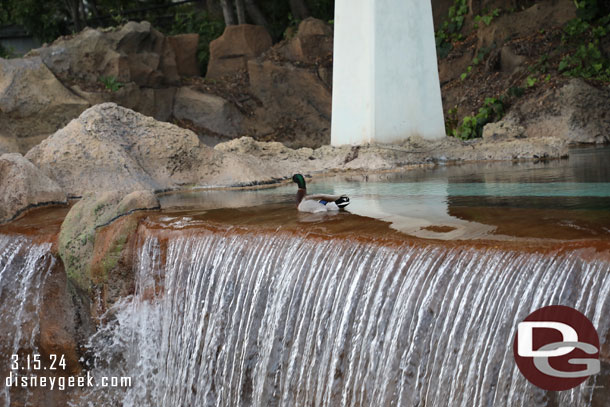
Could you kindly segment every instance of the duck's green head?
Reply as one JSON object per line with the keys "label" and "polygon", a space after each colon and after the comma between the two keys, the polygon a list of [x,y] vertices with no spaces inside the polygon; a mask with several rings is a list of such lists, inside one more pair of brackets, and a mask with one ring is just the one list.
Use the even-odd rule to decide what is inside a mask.
{"label": "duck's green head", "polygon": [[306,189],[306,183],[304,178],[303,175],[299,174],[295,174],[292,178],[293,182],[297,183],[298,187],[301,189]]}

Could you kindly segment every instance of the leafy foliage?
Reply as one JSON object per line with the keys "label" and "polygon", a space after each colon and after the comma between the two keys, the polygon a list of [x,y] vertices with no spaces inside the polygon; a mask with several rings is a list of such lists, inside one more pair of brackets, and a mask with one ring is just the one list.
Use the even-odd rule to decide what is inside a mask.
{"label": "leafy foliage", "polygon": [[474,66],[476,66],[480,64],[490,52],[490,49],[486,47],[481,47],[481,48],[477,54],[473,59],[472,61],[472,65],[468,65],[466,72],[465,72],[460,75],[460,80],[464,81],[472,71]]}
{"label": "leafy foliage", "polygon": [[590,22],[600,18],[609,14],[610,12],[610,5],[607,0],[574,0],[575,5],[577,8],[577,17],[582,20]]}
{"label": "leafy foliage", "polygon": [[558,70],[566,76],[597,80],[606,82],[610,81],[610,60],[601,47],[601,41],[605,39],[610,32],[610,14],[601,17],[592,12],[593,6],[598,7],[596,2],[576,1],[579,11],[587,11],[586,17],[590,19],[592,14],[595,20],[586,20],[580,16],[568,22],[564,27],[564,32],[562,36],[562,42],[566,48],[571,51],[560,60]]}
{"label": "leafy foliage", "polygon": [[453,47],[453,42],[459,41],[464,38],[460,32],[464,24],[464,19],[468,12],[468,5],[466,0],[455,0],[454,4],[450,7],[447,20],[443,22],[441,27],[435,34],[438,57],[445,58]]}
{"label": "leafy foliage", "polygon": [[[461,125],[457,126],[456,107],[449,115],[451,121],[446,121],[446,127],[448,135],[465,140],[482,137],[483,128],[486,124],[500,120],[504,115],[504,104],[501,98],[486,98],[482,106],[476,115],[472,116],[465,116],[462,120]],[[453,122],[454,126],[450,127]]]}
{"label": "leafy foliage", "polygon": [[9,47],[8,49],[0,44],[0,58],[9,59],[14,57],[15,55],[14,50]]}
{"label": "leafy foliage", "polygon": [[109,90],[113,92],[115,92],[122,88],[124,84],[118,81],[116,77],[112,76],[101,76],[99,79],[102,84]]}
{"label": "leafy foliage", "polygon": [[493,20],[495,18],[499,16],[501,11],[498,7],[490,12],[482,16],[480,15],[475,16],[474,20],[475,24],[474,26],[476,30],[477,29],[478,29],[480,21],[481,23],[482,21],[485,25],[489,26]]}

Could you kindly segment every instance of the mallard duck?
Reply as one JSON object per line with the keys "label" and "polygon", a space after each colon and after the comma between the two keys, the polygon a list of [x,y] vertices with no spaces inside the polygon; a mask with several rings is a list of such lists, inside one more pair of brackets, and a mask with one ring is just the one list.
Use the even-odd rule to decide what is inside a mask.
{"label": "mallard duck", "polygon": [[338,196],[328,195],[306,195],[306,183],[302,174],[295,174],[292,178],[293,182],[297,183],[298,189],[296,196],[296,202],[298,210],[302,212],[308,212],[312,213],[332,211],[337,211],[345,207],[350,203],[349,198],[345,195]]}

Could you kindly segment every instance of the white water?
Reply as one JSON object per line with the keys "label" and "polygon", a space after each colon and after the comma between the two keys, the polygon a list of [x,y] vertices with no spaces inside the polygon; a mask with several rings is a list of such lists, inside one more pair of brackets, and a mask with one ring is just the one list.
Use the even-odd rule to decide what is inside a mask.
{"label": "white water", "polygon": [[[236,235],[211,233],[193,237],[178,237],[169,241],[165,258],[157,240],[149,236],[140,252],[136,295],[109,312],[110,323],[93,336],[91,346],[97,354],[96,375],[131,375],[135,385],[126,391],[92,393],[92,405],[159,406],[542,406],[547,405],[590,406],[593,389],[581,387],[553,396],[529,384],[517,370],[511,351],[516,325],[533,310],[552,303],[573,306],[589,317],[603,338],[610,326],[610,266],[601,260],[583,261],[579,253],[547,255],[494,250],[414,246],[397,249],[337,240],[326,241],[285,235]],[[585,384],[595,385],[593,377]]]}
{"label": "white water", "polygon": [[[50,253],[51,244],[35,245],[25,237],[0,235],[0,377],[7,373],[9,368],[12,354],[16,354],[20,351],[29,352],[38,352],[37,345],[39,333],[39,315],[43,294],[44,283],[55,262],[54,258]],[[0,394],[0,406],[10,406],[10,394],[2,379]]]}

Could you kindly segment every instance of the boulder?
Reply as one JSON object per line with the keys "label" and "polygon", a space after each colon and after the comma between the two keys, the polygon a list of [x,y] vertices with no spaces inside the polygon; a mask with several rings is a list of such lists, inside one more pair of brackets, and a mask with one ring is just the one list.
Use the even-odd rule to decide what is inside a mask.
{"label": "boulder", "polygon": [[216,79],[239,72],[247,70],[247,63],[248,59],[257,57],[270,48],[272,44],[271,37],[265,28],[261,26],[244,24],[240,25],[227,26],[221,36],[210,43],[210,59],[206,76],[207,78]]}
{"label": "boulder", "polygon": [[71,37],[61,37],[50,45],[30,51],[26,56],[39,56],[45,64],[62,82],[83,81],[89,83],[97,83],[101,77],[112,77],[123,83],[133,82],[140,86],[153,87],[160,87],[178,83],[179,77],[174,52],[168,39],[158,31],[153,28],[149,22],[144,21],[140,23],[130,22],[117,29],[98,29],[88,28]]}
{"label": "boulder", "polygon": [[16,137],[7,136],[0,133],[0,155],[7,153],[16,152],[20,151],[19,150],[19,145],[17,141]]}
{"label": "boulder", "polygon": [[561,88],[549,90],[541,96],[528,100],[513,107],[507,116],[505,120],[519,125],[525,128],[525,135],[531,138],[538,137],[553,137],[565,140],[571,144],[586,143],[595,143],[600,144],[610,142],[610,114],[608,114],[607,104],[610,99],[610,89],[606,88],[598,89],[579,79],[573,79]]}
{"label": "boulder", "polygon": [[500,66],[502,71],[511,74],[514,72],[526,62],[526,58],[515,53],[510,46],[505,45],[501,48],[500,53]]}
{"label": "boulder", "polygon": [[63,204],[67,203],[66,195],[62,190],[57,183],[45,175],[29,161],[20,154],[15,153],[0,155],[0,223],[10,221],[29,208],[47,204]]}
{"label": "boulder", "polygon": [[[120,191],[104,191],[102,192],[93,192],[86,195],[72,207],[62,224],[59,236],[59,253],[65,266],[68,277],[81,290],[90,293],[94,285],[102,285],[108,277],[107,272],[110,267],[113,259],[109,260],[108,268],[98,264],[96,270],[105,272],[92,275],[92,261],[98,229],[108,225],[126,215],[139,211],[159,208],[159,202],[152,191],[138,191],[127,193]],[[120,245],[125,243],[125,239],[121,242],[114,242]],[[135,226],[131,225],[129,229],[135,231]],[[104,255],[100,261],[105,261]]]}
{"label": "boulder", "polygon": [[112,103],[106,103],[92,107],[30,151],[27,156],[34,163],[46,174],[57,181],[70,196],[81,196],[88,192],[116,190],[128,191],[139,190],[160,190],[197,182],[197,166],[202,162],[210,163],[212,150],[201,145],[196,134],[192,132],[168,123],[161,122]]}
{"label": "boulder", "polygon": [[174,102],[173,114],[176,118],[192,122],[196,127],[208,130],[221,135],[231,137],[239,136],[242,120],[242,116],[235,106],[219,96],[199,92],[188,87],[183,87],[177,90]]}
{"label": "boulder", "polygon": [[197,55],[199,40],[199,34],[182,34],[168,37],[170,43],[174,52],[178,74],[182,76],[200,76],[199,64],[197,59]]}
{"label": "boulder", "polygon": [[296,34],[281,47],[280,52],[288,60],[310,64],[332,61],[333,49],[333,31],[331,26],[323,21],[313,18],[307,18],[300,23]]}
{"label": "boulder", "polygon": [[291,146],[310,147],[315,148],[330,142],[331,96],[331,89],[319,78],[316,68],[299,68],[289,63],[277,64],[271,61],[249,60],[248,65],[248,70],[250,77],[250,91],[262,102],[263,106],[257,113],[270,127],[291,127],[295,139],[289,139],[281,140]]}
{"label": "boulder", "polygon": [[124,107],[128,108],[162,121],[168,121],[172,116],[174,97],[177,89],[173,87],[161,88],[154,88],[140,87],[132,82],[126,84],[116,91],[111,92],[105,91],[98,91],[84,90],[78,85],[74,85],[70,88],[74,93],[86,100],[92,105],[94,105],[108,102],[112,102]]}
{"label": "boulder", "polygon": [[65,125],[89,106],[87,101],[71,92],[59,82],[53,74],[42,62],[40,58],[14,59],[7,60],[0,58],[0,128],[3,134],[0,134],[0,150],[17,151],[24,153],[43,139]]}
{"label": "boulder", "polygon": [[490,123],[484,126],[483,131],[482,137],[486,140],[495,140],[515,138],[521,138],[525,137],[525,128],[509,121],[501,120],[501,121]]}

